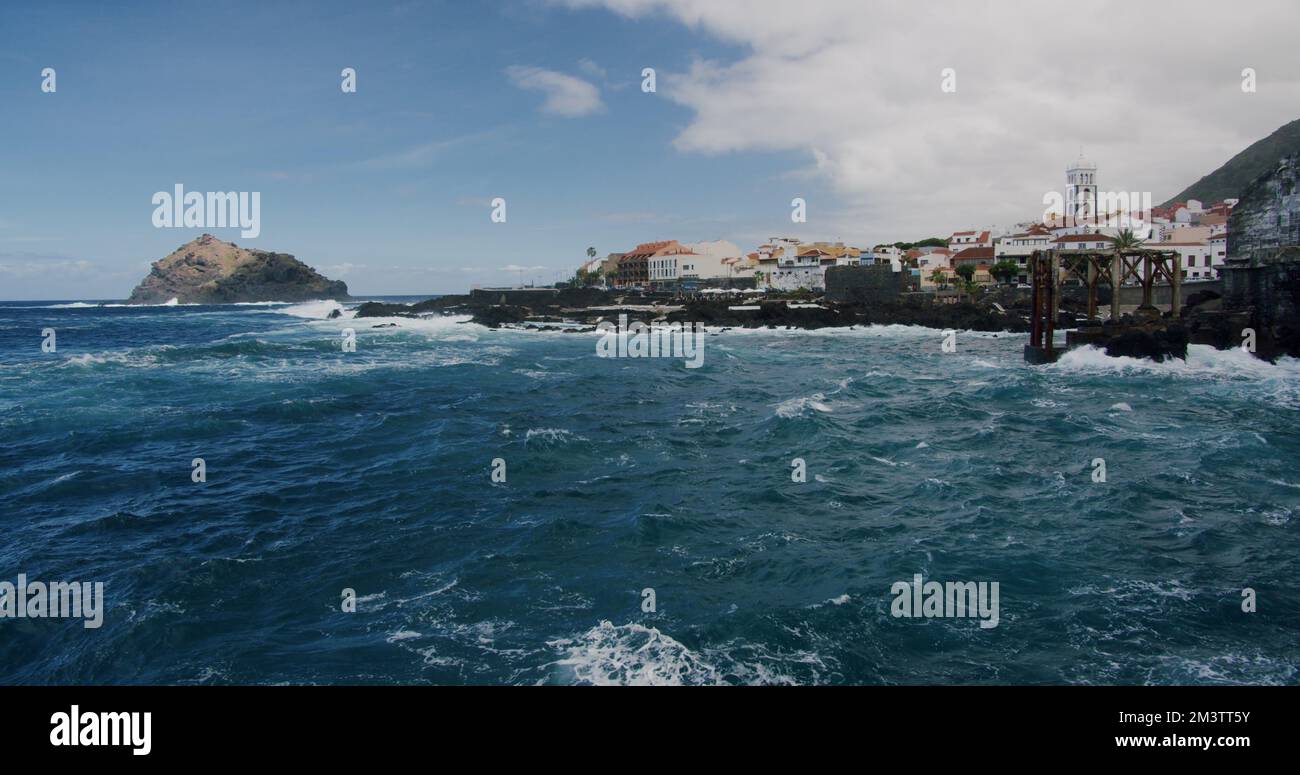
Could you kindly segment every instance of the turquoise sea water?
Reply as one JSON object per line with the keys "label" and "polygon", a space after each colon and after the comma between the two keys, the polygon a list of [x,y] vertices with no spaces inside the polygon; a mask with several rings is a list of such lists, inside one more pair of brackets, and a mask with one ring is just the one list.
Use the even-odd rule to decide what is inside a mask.
{"label": "turquoise sea water", "polygon": [[[1300,363],[1263,364],[1242,353],[1193,348],[1187,363],[1147,364],[1079,351],[1046,368],[1021,363],[1022,336],[960,332],[957,353],[942,353],[940,332],[907,326],[816,332],[732,331],[706,337],[704,367],[688,370],[680,359],[597,359],[594,335],[492,331],[451,318],[430,321],[324,320],[335,303],[145,308],[0,301],[0,579],[104,581],[106,605],[101,629],[66,620],[0,619],[0,683],[1297,683],[1300,645]],[[1000,622],[991,629],[970,618],[893,618],[890,586],[920,573],[926,580],[999,582]],[[341,352],[339,331],[356,328],[357,352]],[[206,460],[207,483],[191,482],[192,459]],[[41,352],[44,327],[57,330],[57,352]],[[340,611],[342,589],[356,590],[357,612]],[[1254,589],[1259,610],[1242,612],[1242,588]],[[792,459],[806,461],[807,482],[791,481]],[[1106,460],[1107,482],[1092,482],[1093,459]],[[493,459],[505,460],[506,482],[491,481]],[[642,611],[644,589],[655,590],[656,611]]]}

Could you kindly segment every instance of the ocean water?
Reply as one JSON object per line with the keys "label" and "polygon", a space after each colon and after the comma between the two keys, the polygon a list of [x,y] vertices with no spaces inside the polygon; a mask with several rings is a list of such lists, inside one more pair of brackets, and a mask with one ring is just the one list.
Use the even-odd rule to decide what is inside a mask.
{"label": "ocean water", "polygon": [[[325,320],[334,304],[145,307],[0,301],[0,579],[104,581],[104,626],[86,630],[79,620],[0,619],[0,683],[681,683],[685,684],[1296,683],[1300,657],[1300,362],[1262,363],[1245,354],[1193,347],[1188,361],[1158,365],[1075,351],[1051,367],[1023,365],[1021,336],[960,332],[957,353],[942,353],[940,331],[897,326],[834,331],[728,331],[706,337],[704,366],[688,370],[680,359],[597,359],[594,335],[492,331],[453,318],[429,321]],[[890,586],[920,573],[926,580],[999,582],[999,626],[981,629],[976,618],[894,618]],[[339,331],[356,328],[357,352],[342,353]],[[57,330],[57,353],[41,352],[44,327]],[[206,460],[207,483],[191,482],[192,459]],[[792,482],[792,459],[806,461],[807,482]],[[1106,460],[1107,482],[1092,482],[1093,459]],[[343,589],[356,590],[357,611],[341,611]],[[1242,589],[1254,589],[1258,610],[1242,612]],[[506,482],[490,480],[494,458],[506,461]],[[654,589],[655,611],[642,611],[644,589]]]}

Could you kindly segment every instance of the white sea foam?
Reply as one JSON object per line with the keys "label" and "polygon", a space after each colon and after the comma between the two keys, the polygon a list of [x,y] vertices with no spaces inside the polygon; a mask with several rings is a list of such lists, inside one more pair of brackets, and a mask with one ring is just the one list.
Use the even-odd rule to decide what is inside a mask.
{"label": "white sea foam", "polygon": [[[480,341],[479,335],[492,330],[487,327],[472,323],[472,315],[441,316],[441,315],[422,318],[397,317],[355,318],[355,310],[345,310],[343,316],[360,335],[364,331],[406,331],[426,334],[441,342],[467,342],[474,343]],[[384,326],[377,330],[375,326]]]}
{"label": "white sea foam", "polygon": [[812,409],[818,412],[827,413],[833,412],[832,408],[825,402],[825,395],[821,393],[816,393],[807,397],[787,399],[776,406],[775,412],[777,416],[784,418],[792,418],[803,414],[806,409]]}
{"label": "white sea foam", "polygon": [[534,428],[527,431],[525,437],[525,442],[529,442],[536,438],[541,441],[551,443],[566,443],[573,440],[586,440],[582,437],[576,436],[570,431],[566,429],[552,428]]}
{"label": "white sea foam", "polygon": [[158,356],[128,351],[114,351],[116,352],[92,353],[87,353],[70,356],[63,361],[59,366],[87,367],[110,364],[134,368],[154,368],[158,366]]}
{"label": "white sea foam", "polygon": [[275,310],[276,314],[281,314],[310,319],[328,319],[333,312],[337,310],[342,314],[348,312],[340,302],[333,300],[316,300],[293,305],[283,309]]}
{"label": "white sea foam", "polygon": [[[916,325],[889,324],[845,327],[839,326],[814,329],[792,328],[761,328],[729,327],[705,326],[706,333],[720,333],[724,336],[739,335],[760,335],[790,337],[847,337],[897,339],[925,339],[937,337],[944,330]],[[958,332],[976,335],[982,332]]]}
{"label": "white sea foam", "polygon": [[1187,359],[1169,359],[1162,363],[1124,356],[1115,357],[1107,356],[1103,349],[1092,346],[1084,346],[1067,352],[1055,363],[1045,368],[1065,373],[1098,374],[1132,372],[1143,372],[1158,375],[1219,378],[1283,379],[1300,383],[1300,360],[1282,357],[1276,365],[1260,359],[1242,349],[1220,350],[1207,345],[1189,345]]}
{"label": "white sea foam", "polygon": [[719,671],[701,656],[678,641],[654,628],[634,623],[617,626],[606,620],[576,638],[548,641],[549,645],[567,654],[552,665],[569,670],[577,681],[597,685],[717,685],[723,682]]}
{"label": "white sea foam", "polygon": [[1132,412],[1133,410],[1131,405],[1125,402],[1120,402],[1113,404],[1110,408],[1111,410],[1127,412]]}
{"label": "white sea foam", "polygon": [[131,304],[119,302],[108,302],[100,303],[79,301],[75,302],[25,307],[7,307],[5,308],[48,309],[72,309],[95,308],[139,308],[162,307],[191,306],[203,306],[196,303],[181,304],[178,298],[174,297],[166,302],[153,304]]}

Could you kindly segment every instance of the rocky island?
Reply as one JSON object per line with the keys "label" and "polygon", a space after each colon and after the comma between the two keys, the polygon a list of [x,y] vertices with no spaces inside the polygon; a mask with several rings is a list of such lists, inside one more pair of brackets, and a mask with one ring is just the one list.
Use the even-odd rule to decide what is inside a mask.
{"label": "rocky island", "polygon": [[222,241],[209,234],[203,234],[152,265],[149,275],[134,289],[128,300],[132,304],[162,304],[176,298],[181,303],[218,304],[244,302],[281,301],[292,302],[319,299],[347,300],[349,296],[346,283],[328,279],[290,254],[240,248],[236,244]]}

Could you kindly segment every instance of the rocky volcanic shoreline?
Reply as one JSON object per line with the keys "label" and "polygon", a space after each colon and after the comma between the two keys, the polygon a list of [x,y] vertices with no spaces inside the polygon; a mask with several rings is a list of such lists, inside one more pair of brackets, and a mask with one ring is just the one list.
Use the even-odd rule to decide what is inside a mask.
{"label": "rocky volcanic shoreline", "polygon": [[[911,325],[931,328],[988,332],[1029,333],[1029,295],[1021,289],[1006,289],[987,293],[973,301],[939,303],[919,294],[876,303],[835,303],[800,295],[778,298],[752,293],[730,298],[675,298],[668,295],[640,295],[595,289],[566,289],[524,305],[493,302],[487,295],[449,295],[413,304],[365,302],[356,309],[356,319],[395,317],[421,318],[469,314],[471,322],[493,328],[560,331],[574,333],[590,331],[602,322],[616,322],[624,315],[628,323],[698,323],[713,328],[817,329],[874,325]],[[1158,362],[1171,358],[1185,359],[1190,338],[1187,326],[1167,320],[1140,326],[1132,315],[1123,316],[1124,334],[1099,336],[1097,344],[1109,355],[1151,359]],[[1086,301],[1081,288],[1063,289],[1059,330],[1090,325],[1084,320]],[[1190,297],[1182,315],[1194,315],[1202,305],[1213,309],[1219,297],[1215,292],[1204,292]],[[1092,321],[1097,333],[1109,333],[1112,324]]]}
{"label": "rocky volcanic shoreline", "polygon": [[489,327],[544,328],[576,331],[589,330],[604,321],[615,322],[624,314],[629,322],[698,323],[712,327],[800,329],[898,324],[966,330],[1028,332],[1027,318],[1017,309],[999,310],[991,304],[972,303],[938,304],[915,298],[901,298],[895,302],[870,304],[854,303],[810,302],[805,298],[761,299],[751,301],[692,298],[676,299],[669,296],[642,296],[595,289],[567,289],[527,305],[498,304],[470,295],[450,295],[410,305],[368,302],[357,307],[356,318],[471,315],[473,322]]}

